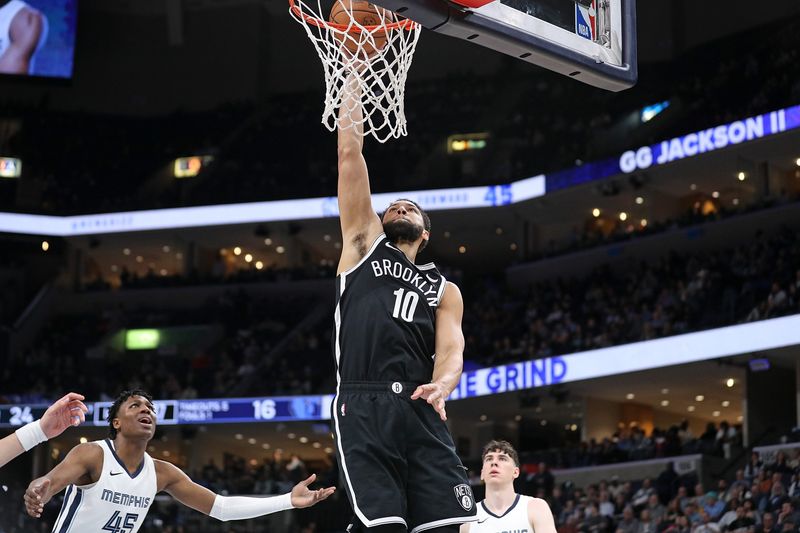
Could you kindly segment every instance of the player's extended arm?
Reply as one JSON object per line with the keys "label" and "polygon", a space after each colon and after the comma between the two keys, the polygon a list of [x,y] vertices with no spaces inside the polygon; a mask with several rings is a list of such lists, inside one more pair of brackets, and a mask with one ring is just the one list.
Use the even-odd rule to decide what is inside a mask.
{"label": "player's extended arm", "polygon": [[538,498],[532,498],[528,504],[528,517],[532,530],[537,533],[556,533],[556,528],[553,516],[548,504],[545,500]]}
{"label": "player's extended arm", "polygon": [[422,398],[432,405],[440,416],[442,420],[446,420],[445,402],[447,397],[458,384],[463,370],[463,352],[465,343],[461,325],[463,313],[463,300],[459,289],[455,284],[448,282],[436,314],[435,337],[435,347],[436,353],[431,384],[420,385],[411,396],[412,399]]}
{"label": "player's extended arm", "polygon": [[0,468],[25,451],[28,451],[38,444],[56,436],[62,433],[68,426],[76,426],[85,421],[85,413],[89,411],[81,401],[85,397],[76,393],[69,393],[53,404],[48,408],[41,419],[26,425],[19,429],[15,433],[0,440]]}
{"label": "player's extended arm", "polygon": [[84,443],[79,445],[72,449],[60,464],[44,476],[33,480],[29,485],[24,495],[25,507],[29,515],[36,518],[40,517],[44,506],[53,496],[71,484],[82,485],[92,483],[98,479],[103,457],[103,450],[95,444]]}
{"label": "player's extended arm", "polygon": [[382,232],[382,224],[372,206],[368,169],[362,153],[363,141],[363,112],[357,74],[353,72],[345,81],[343,102],[339,110],[338,149],[338,201],[343,241],[343,249],[339,267],[340,272],[348,269],[355,265],[366,252],[369,245]]}
{"label": "player's extended arm", "polygon": [[23,8],[13,17],[9,30],[10,42],[9,46],[0,58],[0,72],[14,74],[28,74],[30,60],[38,45],[44,26],[43,15],[37,11],[29,8]]}
{"label": "player's extended arm", "polygon": [[162,461],[156,461],[159,492],[164,490],[182,504],[221,521],[240,520],[249,519],[293,508],[307,507],[325,499],[335,491],[334,487],[312,491],[307,488],[315,479],[315,474],[296,485],[291,492],[280,496],[268,497],[220,496],[194,482],[182,471],[173,465]]}

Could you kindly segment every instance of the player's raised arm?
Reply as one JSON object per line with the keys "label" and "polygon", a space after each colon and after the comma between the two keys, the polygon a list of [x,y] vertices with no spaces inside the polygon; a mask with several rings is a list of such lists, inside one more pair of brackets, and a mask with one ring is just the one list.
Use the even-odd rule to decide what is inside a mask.
{"label": "player's raised arm", "polygon": [[103,452],[101,448],[93,443],[80,444],[71,450],[62,462],[47,474],[32,481],[29,485],[24,495],[24,500],[27,513],[31,516],[36,518],[40,517],[44,506],[53,496],[70,484],[83,485],[92,483],[98,479],[103,462]]}
{"label": "player's raised arm", "polygon": [[343,249],[339,267],[340,272],[348,269],[361,259],[374,239],[382,232],[382,224],[372,207],[370,186],[367,166],[362,153],[363,141],[363,115],[358,76],[353,72],[345,81],[345,95],[339,111],[340,123],[338,133],[338,201],[343,241]]}
{"label": "player's raised arm", "polygon": [[76,393],[69,393],[50,406],[41,419],[26,425],[19,429],[15,433],[0,440],[0,468],[25,451],[28,451],[37,445],[60,434],[67,428],[71,426],[76,426],[85,421],[85,414],[89,411],[82,402],[83,396]]}
{"label": "player's raised arm", "polygon": [[333,487],[311,491],[307,487],[315,480],[315,474],[296,485],[291,492],[280,496],[265,497],[225,496],[218,495],[194,482],[182,471],[170,463],[155,460],[158,480],[158,491],[165,491],[182,504],[221,521],[242,520],[254,518],[289,509],[308,507],[327,498],[335,491]]}
{"label": "player's raised arm", "polygon": [[463,301],[459,288],[454,284],[448,281],[445,291],[436,313],[435,354],[434,368],[431,383],[420,385],[412,395],[412,399],[422,398],[432,405],[440,416],[442,420],[446,420],[445,402],[447,397],[458,384],[463,368],[463,352],[465,343],[461,325],[463,313]]}

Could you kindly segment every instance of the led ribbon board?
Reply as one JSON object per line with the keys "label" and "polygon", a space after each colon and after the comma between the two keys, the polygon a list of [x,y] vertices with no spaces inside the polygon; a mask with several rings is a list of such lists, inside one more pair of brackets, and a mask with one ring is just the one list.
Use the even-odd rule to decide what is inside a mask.
{"label": "led ribbon board", "polygon": [[[482,187],[455,188],[375,194],[372,198],[374,210],[381,211],[399,196],[412,199],[428,211],[496,207],[523,202],[564,188],[673,162],[749,141],[764,138],[800,127],[800,105],[798,105],[678,137],[625,152],[621,156],[546,175],[540,175],[505,184]],[[139,211],[63,217],[9,213],[0,213],[0,232],[52,236],[72,236],[194,227],[204,227],[263,222],[315,219],[338,216],[337,197],[306,199]]]}
{"label": "led ribbon board", "polygon": [[624,152],[621,156],[596,162],[587,163],[579,167],[546,175],[546,189],[547,193],[619,174],[627,174],[685,159],[750,141],[764,138],[800,127],[800,105],[798,105],[707,129]]}
{"label": "led ribbon board", "polygon": [[[790,316],[583,352],[464,372],[458,385],[448,399],[453,400],[490,395],[659,368],[757,352],[800,344],[800,314]],[[154,404],[159,425],[241,423],[329,420],[334,394],[309,396],[183,400],[156,400]],[[0,427],[18,427],[41,417],[48,405],[0,405]],[[106,426],[110,402],[86,403],[90,410],[87,423],[94,426]]]}

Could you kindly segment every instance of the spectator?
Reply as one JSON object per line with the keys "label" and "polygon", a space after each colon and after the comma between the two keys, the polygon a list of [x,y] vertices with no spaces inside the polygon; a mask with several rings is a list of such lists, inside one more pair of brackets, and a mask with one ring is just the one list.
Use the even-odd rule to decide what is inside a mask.
{"label": "spectator", "polygon": [[711,522],[716,523],[718,519],[722,516],[725,506],[724,502],[719,499],[717,493],[712,490],[705,495],[705,504],[703,507],[704,514],[710,518]]}
{"label": "spectator", "polygon": [[656,521],[652,519],[647,507],[641,511],[639,518],[639,527],[636,533],[656,533],[658,525]]}
{"label": "spectator", "polygon": [[617,526],[616,533],[639,533],[640,523],[635,517],[633,508],[630,506],[626,506],[623,511],[622,515],[622,519]]}
{"label": "spectator", "polygon": [[753,533],[755,530],[755,520],[745,514],[745,509],[743,505],[740,505],[736,510],[736,519],[731,522],[728,527],[728,531],[732,533]]}
{"label": "spectator", "polygon": [[663,519],[666,514],[666,507],[660,503],[659,498],[657,494],[650,494],[647,505],[645,508],[652,520],[655,524],[659,524]]}
{"label": "spectator", "polygon": [[599,514],[598,506],[592,503],[586,507],[586,516],[579,528],[582,533],[605,533],[608,526],[608,522],[607,518]]}
{"label": "spectator", "polygon": [[763,514],[762,519],[762,523],[755,529],[756,533],[778,533],[773,515],[772,513],[768,512]]}

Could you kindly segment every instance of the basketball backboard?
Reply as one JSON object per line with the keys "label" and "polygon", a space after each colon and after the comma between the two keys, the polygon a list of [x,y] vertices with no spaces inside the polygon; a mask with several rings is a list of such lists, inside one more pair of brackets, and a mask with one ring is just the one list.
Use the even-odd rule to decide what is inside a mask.
{"label": "basketball backboard", "polygon": [[422,24],[426,29],[470,41],[571,77],[591,85],[613,91],[619,91],[633,86],[637,81],[636,12],[635,0],[371,0],[376,4]]}

